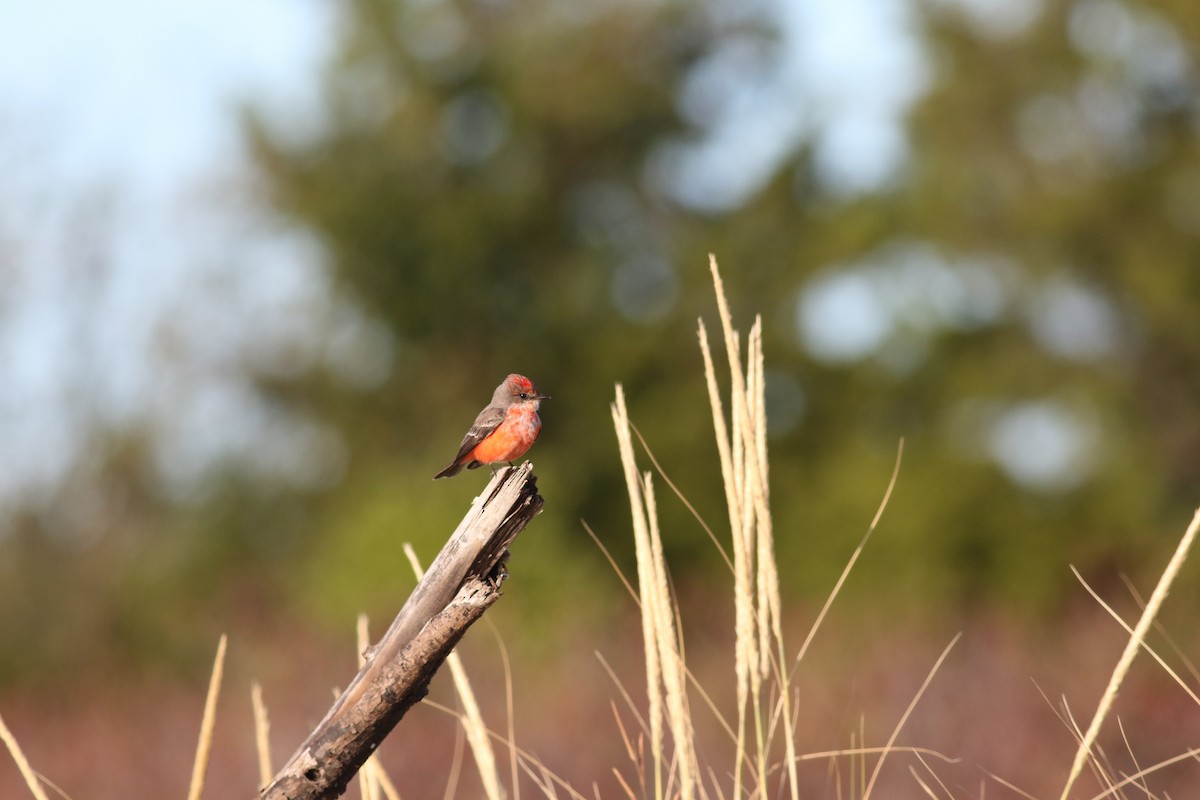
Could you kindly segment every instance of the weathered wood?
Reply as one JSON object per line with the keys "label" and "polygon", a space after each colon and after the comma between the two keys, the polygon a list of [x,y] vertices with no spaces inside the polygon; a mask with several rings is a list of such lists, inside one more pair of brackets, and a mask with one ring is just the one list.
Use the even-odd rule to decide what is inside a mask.
{"label": "weathered wood", "polygon": [[365,664],[328,713],[260,795],[260,800],[311,800],[340,797],[352,777],[412,705],[427,694],[429,681],[470,625],[497,600],[505,577],[509,543],[543,507],[530,461],[518,467],[501,469],[479,496],[415,589],[381,640],[368,650]]}

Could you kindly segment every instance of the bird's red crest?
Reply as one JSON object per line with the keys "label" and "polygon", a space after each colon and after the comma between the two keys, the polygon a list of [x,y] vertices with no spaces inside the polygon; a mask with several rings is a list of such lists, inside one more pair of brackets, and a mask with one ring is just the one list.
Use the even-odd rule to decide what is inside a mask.
{"label": "bird's red crest", "polygon": [[532,392],[534,389],[532,382],[524,376],[519,374],[510,374],[506,382],[515,388],[522,392]]}

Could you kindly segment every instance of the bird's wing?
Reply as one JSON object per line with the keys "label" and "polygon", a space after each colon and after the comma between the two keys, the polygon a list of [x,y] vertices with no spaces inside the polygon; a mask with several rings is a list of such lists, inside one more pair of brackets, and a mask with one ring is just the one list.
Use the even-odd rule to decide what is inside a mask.
{"label": "bird's wing", "polygon": [[505,411],[499,408],[487,407],[479,414],[462,441],[458,452],[454,459],[455,463],[460,460],[489,435],[502,423],[505,417]]}

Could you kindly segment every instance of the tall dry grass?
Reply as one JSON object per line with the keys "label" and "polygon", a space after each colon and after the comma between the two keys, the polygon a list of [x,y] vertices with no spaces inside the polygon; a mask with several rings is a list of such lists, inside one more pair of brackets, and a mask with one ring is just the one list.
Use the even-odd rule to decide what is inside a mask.
{"label": "tall dry grass", "polygon": [[[733,734],[733,763],[719,770],[710,764],[705,776],[695,751],[682,638],[677,625],[679,611],[672,602],[655,509],[652,473],[638,473],[624,391],[618,385],[612,413],[632,512],[646,668],[653,798],[699,798],[800,796],[796,742],[792,676],[862,548],[862,541],[794,660],[790,661],[782,632],[782,607],[770,506],[769,464],[766,440],[765,385],[761,318],[756,319],[746,339],[744,362],[741,338],[734,327],[715,257],[710,262],[730,387],[727,414],[706,327],[701,319],[698,333],[729,520],[734,617],[734,677],[737,699],[732,721],[722,723]],[[862,798],[869,797],[883,759],[881,755],[869,782],[862,778]],[[663,728],[664,708],[673,747],[668,758]],[[733,775],[728,783],[717,778],[718,773]],[[893,474],[880,514],[894,484]]]}
{"label": "tall dry grass", "polygon": [[[663,552],[653,472],[638,470],[633,437],[645,442],[631,422],[623,390],[617,385],[612,413],[630,505],[637,566],[636,586],[617,571],[640,608],[647,703],[643,711],[608,665],[622,702],[613,704],[616,728],[630,760],[631,773],[613,767],[622,790],[630,800],[751,800],[800,797],[799,764],[822,760],[848,763],[846,788],[837,769],[837,797],[862,800],[900,788],[880,786],[881,770],[890,757],[903,753],[912,758],[907,774],[922,795],[939,800],[968,796],[941,779],[929,761],[948,758],[929,749],[896,746],[897,739],[959,637],[950,640],[882,745],[869,744],[863,730],[852,736],[849,749],[798,754],[796,742],[799,702],[793,678],[885,510],[899,472],[902,443],[894,471],[875,516],[794,655],[785,645],[770,499],[761,318],[756,320],[744,342],[734,327],[715,258],[710,261],[730,391],[724,396],[704,321],[699,322],[698,333],[728,514],[728,547],[708,531],[729,568],[732,591],[734,708],[721,710],[688,669],[682,619]],[[1085,732],[1064,703],[1059,714],[1078,744],[1059,799],[1068,800],[1084,770],[1089,769],[1102,789],[1089,799],[1155,797],[1145,778],[1158,770],[1200,757],[1200,746],[1127,773],[1119,772],[1096,742],[1137,652],[1145,649],[1199,707],[1200,695],[1145,639],[1200,529],[1198,510],[1135,625],[1129,626],[1090,587],[1084,586],[1127,632],[1128,641]],[[511,681],[502,642],[508,714],[507,731],[500,733],[487,727],[458,654],[448,660],[461,710],[423,700],[461,722],[458,754],[450,768],[445,796],[455,796],[463,748],[471,751],[487,800],[518,799],[524,778],[545,798],[586,800],[582,794],[514,741]],[[201,798],[223,673],[226,640],[222,639],[214,662],[188,800]],[[733,746],[730,763],[718,763],[698,751],[693,701],[709,709]],[[251,689],[260,780],[266,782],[271,774],[268,714],[260,686]],[[398,800],[400,793],[374,756],[359,774],[363,800]],[[15,738],[0,717],[0,734],[35,800],[46,800],[43,784],[54,786],[30,767]],[[1008,779],[990,774],[990,780],[1016,797],[1038,800]],[[497,743],[510,755],[507,788],[494,753]],[[366,620],[359,620],[359,652],[367,646]],[[688,502],[659,467],[659,475],[684,502]],[[1200,672],[1187,663],[1192,683],[1200,683]],[[410,549],[406,550],[419,577],[421,569]],[[636,724],[627,726],[621,705]],[[990,796],[982,786],[975,797]]]}
{"label": "tall dry grass", "polygon": [[[745,341],[745,361],[740,334],[734,328],[715,256],[709,258],[729,379],[728,412],[721,391],[706,327],[701,319],[698,332],[729,519],[729,563],[733,586],[735,707],[732,722],[719,720],[735,741],[732,765],[706,765],[696,752],[679,609],[673,603],[656,515],[652,472],[638,473],[624,393],[618,384],[612,410],[632,514],[645,656],[648,705],[646,731],[650,737],[653,799],[799,797],[798,763],[818,758],[850,759],[850,798],[868,800],[876,790],[883,765],[892,753],[907,751],[923,766],[928,780],[910,766],[913,782],[930,797],[955,797],[925,760],[932,752],[896,746],[896,739],[961,634],[955,636],[947,645],[881,748],[868,746],[862,735],[849,750],[796,755],[796,705],[792,678],[885,509],[897,477],[901,456],[873,521],[851,557],[795,656],[789,660],[782,632],[782,614],[770,508],[769,465],[767,452],[761,317],[756,319]],[[1079,742],[1060,800],[1067,800],[1084,766],[1089,766],[1105,790],[1094,798],[1125,797],[1122,790],[1135,785],[1152,798],[1142,779],[1156,770],[1200,755],[1199,747],[1127,775],[1118,775],[1094,743],[1138,649],[1146,649],[1199,706],[1197,695],[1144,640],[1193,542],[1200,519],[1198,511],[1133,629],[1121,622],[1130,638],[1085,734],[1080,731],[1064,708],[1064,720]],[[994,776],[997,783],[1025,797],[1032,797],[1004,779]],[[726,784],[715,776],[732,775]]]}

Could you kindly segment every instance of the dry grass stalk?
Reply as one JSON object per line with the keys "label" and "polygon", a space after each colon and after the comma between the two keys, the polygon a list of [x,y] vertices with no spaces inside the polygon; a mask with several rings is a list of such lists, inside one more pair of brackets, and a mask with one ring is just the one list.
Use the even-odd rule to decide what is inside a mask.
{"label": "dry grass stalk", "polygon": [[1067,800],[1075,782],[1092,753],[1092,749],[1102,724],[1111,708],[1121,684],[1162,604],[1190,549],[1200,526],[1200,510],[1197,510],[1177,548],[1149,599],[1145,608],[1113,672],[1108,685],[1090,724],[1079,745],[1060,800]]}
{"label": "dry grass stalk", "polygon": [[[1153,624],[1154,629],[1171,650],[1174,655],[1183,665],[1194,682],[1200,683],[1200,671],[1178,643],[1157,618]],[[1127,575],[1122,573],[1120,577],[1123,583],[1141,610],[1145,610],[1145,601]]]}
{"label": "dry grass stalk", "polygon": [[211,676],[202,719],[201,728],[189,789],[188,800],[199,800],[203,792],[205,776],[210,758],[213,734],[215,726],[216,708],[219,699],[228,637],[224,634],[220,638]]}
{"label": "dry grass stalk", "polygon": [[893,751],[895,741],[912,712],[950,651],[961,637],[961,632],[956,634],[943,651],[927,675],[925,680],[899,720],[882,751],[862,794],[863,800],[868,800],[888,754]]}
{"label": "dry grass stalk", "polygon": [[15,737],[4,722],[3,717],[0,715],[0,738],[4,743],[9,751],[30,792],[36,800],[48,800],[37,775],[28,762]]}
{"label": "dry grass stalk", "polygon": [[[1110,797],[1123,798],[1121,790],[1128,786],[1139,786],[1139,782],[1152,773],[1178,763],[1190,760],[1200,760],[1200,746],[1186,751],[1126,776],[1121,780],[1112,784],[1107,790],[1093,796],[1090,800],[1103,800]],[[1145,793],[1147,797],[1154,797],[1150,793]]]}
{"label": "dry grass stalk", "polygon": [[[745,711],[748,702],[755,719],[757,778],[761,792],[766,793],[767,757],[777,719],[782,721],[788,784],[792,800],[798,800],[797,762],[791,709],[790,682],[782,665],[787,663],[782,633],[780,593],[774,546],[773,525],[769,509],[769,470],[766,441],[765,384],[761,317],[756,318],[747,341],[747,363],[743,370],[739,335],[734,328],[716,259],[710,255],[710,267],[720,317],[731,383],[730,396],[731,434],[727,430],[705,329],[701,321],[699,334],[731,522],[735,570],[735,668],[738,685],[738,759],[734,776],[735,791],[741,792],[741,755],[745,750]],[[780,706],[769,727],[764,723],[763,687],[775,673]]]}
{"label": "dry grass stalk", "polygon": [[[654,773],[654,798],[669,797],[672,782],[678,779],[678,792],[682,800],[692,800],[702,788],[694,748],[693,730],[686,696],[686,672],[675,621],[675,608],[670,596],[670,584],[663,557],[654,504],[653,487],[649,475],[639,476],[634,458],[631,432],[622,387],[618,385],[612,411],[631,506],[637,563],[649,706],[650,742]],[[674,757],[670,765],[664,765],[663,721],[670,727],[674,746]]]}
{"label": "dry grass stalk", "polygon": [[[1159,653],[1144,640],[1139,644],[1199,707],[1200,705],[1200,697],[1166,661]],[[1134,633],[1134,629],[1128,625],[1125,621],[1099,594],[1094,588],[1090,586],[1075,567],[1071,565],[1070,570],[1096,602],[1132,637]],[[1141,610],[1145,610],[1144,604]]]}
{"label": "dry grass stalk", "polygon": [[381,768],[376,771],[376,776],[383,794],[388,800],[401,800],[400,795],[390,778],[384,770]]}
{"label": "dry grass stalk", "polygon": [[[947,797],[953,797],[953,793],[945,783],[930,766],[924,757],[919,753],[914,754],[916,759],[930,776],[940,787]],[[985,797],[981,783],[980,798]],[[915,773],[915,768],[909,768],[914,770]]]}
{"label": "dry grass stalk", "polygon": [[[359,772],[358,777],[362,800],[377,800],[379,782],[377,776],[381,766],[376,755],[372,755],[364,764]],[[366,653],[370,645],[369,628],[369,620],[366,614],[360,613],[357,618],[356,630],[357,665],[360,671],[366,661]]]}
{"label": "dry grass stalk", "polygon": [[488,627],[494,638],[502,662],[505,690],[505,703],[507,726],[505,743],[508,751],[511,788],[514,800],[520,800],[520,772],[518,764],[518,750],[516,746],[515,721],[515,707],[513,689],[513,674],[507,648],[499,631],[491,620],[487,620]]}
{"label": "dry grass stalk", "polygon": [[644,511],[636,466],[633,459],[628,420],[622,387],[618,385],[612,411],[630,501],[639,581],[639,603],[641,610],[650,736],[651,759],[654,771],[654,798],[663,798],[663,703],[660,658],[654,627],[655,617],[652,607],[654,601],[651,589],[653,578],[649,553],[649,530]]}
{"label": "dry grass stalk", "polygon": [[695,795],[700,779],[694,744],[694,734],[686,692],[687,673],[685,665],[683,641],[677,621],[677,607],[670,595],[670,581],[663,552],[651,475],[647,472],[643,477],[643,489],[650,532],[651,553],[653,562],[655,604],[654,611],[657,616],[655,624],[667,704],[667,718],[675,746],[676,758],[679,763],[680,796],[687,800]]}
{"label": "dry grass stalk", "polygon": [[[548,769],[539,759],[529,752],[522,749],[513,742],[509,741],[517,755],[519,768],[539,785],[548,796],[560,790],[566,793],[574,800],[588,800],[577,791],[562,778]],[[458,710],[426,698],[422,701],[423,705],[450,716],[462,722],[465,714]],[[484,730],[490,739],[500,742],[506,741],[502,735],[490,730]],[[551,789],[540,786],[543,779],[550,782]],[[458,735],[460,739],[466,739],[460,728]]]}
{"label": "dry grass stalk", "polygon": [[[853,759],[858,756],[890,753],[908,753],[917,757],[924,756],[935,758],[947,764],[955,764],[960,763],[961,759],[951,757],[932,749],[927,748],[906,746],[896,747],[854,747],[853,744],[856,740],[856,734],[851,732],[850,737],[852,746],[846,749],[812,752],[798,756],[798,761],[833,760],[843,756]],[[857,738],[864,738],[860,732]],[[865,774],[863,782],[865,785]]]}
{"label": "dry grass stalk", "polygon": [[263,698],[261,685],[256,681],[252,683],[251,696],[255,728],[255,739],[259,773],[259,785],[260,789],[266,786],[270,781],[274,773],[271,764],[269,741],[269,734],[270,726],[268,714]]}
{"label": "dry grass stalk", "polygon": [[732,537],[732,552],[735,595],[735,672],[737,703],[737,736],[735,746],[734,785],[736,793],[742,784],[743,755],[745,751],[746,717],[749,702],[751,665],[756,662],[753,609],[750,603],[751,591],[750,566],[742,521],[741,498],[738,492],[732,446],[728,431],[705,326],[701,319],[698,323],[698,334],[712,414]]}
{"label": "dry grass stalk", "polygon": [[749,428],[743,432],[747,439],[748,450],[756,459],[758,480],[748,484],[754,498],[756,559],[756,594],[758,630],[759,673],[765,681],[770,673],[770,656],[773,632],[779,630],[779,609],[780,603],[775,566],[773,528],[769,512],[765,442],[766,419],[765,414],[761,317],[757,317],[749,333],[747,353],[746,401],[749,413]]}
{"label": "dry grass stalk", "polygon": [[[464,712],[460,718],[467,741],[477,765],[485,793],[489,800],[504,800],[505,794],[497,768],[495,756],[478,703],[459,655],[452,651],[446,659]],[[411,545],[405,542],[404,551],[410,562],[418,581],[423,577],[424,571]]]}
{"label": "dry grass stalk", "polygon": [[462,767],[464,743],[465,736],[460,726],[456,731],[454,747],[450,768],[448,772],[446,785],[443,795],[444,800],[451,800],[455,798]]}
{"label": "dry grass stalk", "polygon": [[880,504],[872,521],[843,570],[812,625],[793,662],[793,670],[799,665],[815,637],[832,605],[878,524],[894,490],[898,477],[903,455],[904,440],[900,439],[892,474]]}

